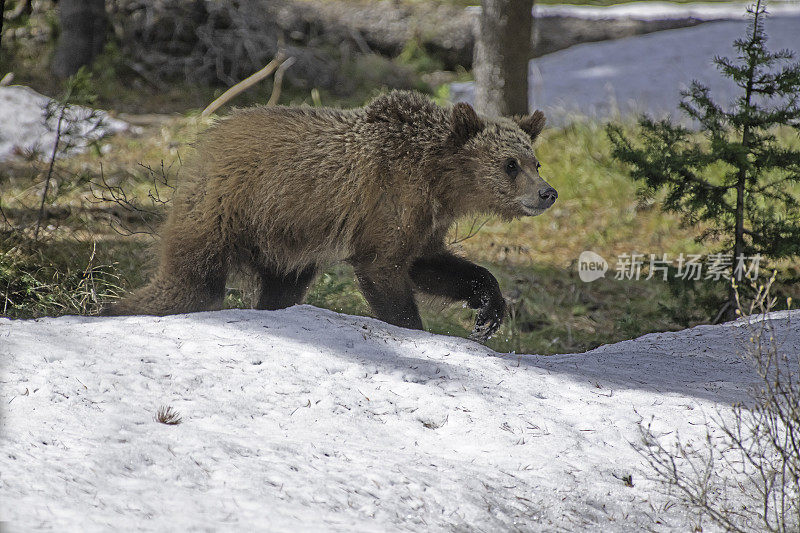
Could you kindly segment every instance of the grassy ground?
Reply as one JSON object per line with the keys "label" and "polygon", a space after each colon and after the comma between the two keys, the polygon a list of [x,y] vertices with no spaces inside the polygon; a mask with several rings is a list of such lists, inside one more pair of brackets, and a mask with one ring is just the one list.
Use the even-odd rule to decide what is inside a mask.
{"label": "grassy ground", "polygon": [[[573,352],[651,332],[682,328],[713,319],[715,301],[724,294],[724,287],[707,283],[666,282],[659,279],[622,281],[613,279],[617,256],[634,252],[675,255],[716,251],[717,243],[698,244],[693,239],[703,228],[681,226],[678,217],[661,213],[656,200],[641,200],[625,169],[612,159],[603,124],[576,123],[566,128],[545,130],[536,150],[543,164],[542,175],[560,192],[557,204],[542,216],[506,224],[494,219],[464,220],[451,232],[456,251],[487,267],[497,276],[510,304],[510,314],[501,330],[489,344],[495,350],[544,353]],[[181,163],[191,152],[189,143],[210,121],[199,118],[199,111],[223,90],[175,85],[162,92],[144,86],[135,73],[126,71],[116,49],[111,45],[93,67],[94,87],[100,108],[136,113],[160,111],[160,115],[141,120],[141,130],[105,139],[91,151],[57,161],[39,242],[30,239],[36,219],[48,163],[32,160],[0,165],[0,315],[18,318],[96,312],[99,304],[143,283],[147,276],[149,249],[154,240],[147,232],[164,212],[163,206],[153,200],[153,178],[180,181]],[[370,314],[348,267],[336,264],[321,275],[309,294],[308,303],[348,313]],[[0,58],[0,72],[14,70],[17,82],[29,84],[45,94],[57,95],[62,87],[48,75],[49,44],[36,49],[15,51]],[[471,330],[475,312],[440,300],[423,300],[422,310],[425,327],[434,332],[464,336]],[[576,261],[583,250],[592,250],[607,259],[611,267],[605,278],[586,284],[577,276]],[[142,219],[97,198],[102,180],[124,191],[133,202],[155,213]],[[247,279],[231,279],[227,307],[248,306],[254,292]],[[343,100],[321,93],[324,105],[357,106],[378,89],[365,78],[363,90]],[[272,89],[267,82],[236,98],[235,106],[266,101]],[[313,103],[310,92],[284,88],[281,104]],[[410,53],[400,61],[423,74],[425,59]],[[778,287],[778,293],[800,297],[800,291],[789,281]],[[784,263],[785,280],[799,279],[798,265]],[[28,229],[9,234],[5,220]],[[168,200],[170,188],[159,187],[163,197]],[[481,231],[464,240],[477,225]]]}
{"label": "grassy ground", "polygon": [[[497,276],[510,304],[510,314],[501,331],[489,344],[495,350],[544,353],[574,352],[651,332],[676,329],[710,320],[713,311],[703,305],[713,292],[707,283],[697,287],[658,280],[619,281],[612,278],[617,255],[624,253],[699,253],[708,251],[693,241],[699,228],[682,228],[676,217],[662,213],[654,204],[641,201],[624,168],[610,158],[610,148],[601,124],[577,123],[567,128],[548,130],[539,142],[538,154],[543,163],[542,174],[560,191],[557,205],[540,217],[505,224],[493,219],[461,222],[451,235],[456,250],[490,269]],[[104,140],[105,147],[57,162],[60,188],[50,205],[42,243],[6,238],[0,246],[0,309],[3,315],[22,318],[67,313],[93,313],[101,300],[112,299],[145,281],[151,238],[147,235],[122,236],[109,228],[108,220],[120,221],[112,205],[96,201],[97,184],[102,178],[120,187],[146,207],[153,184],[149,165],[160,177],[162,160],[167,177],[179,181],[181,162],[190,152],[189,141],[209,123],[194,112],[150,124],[137,134],[123,134]],[[30,224],[35,219],[46,164],[21,162],[0,169],[0,199],[11,222]],[[322,274],[309,294],[308,303],[348,313],[369,315],[369,309],[358,291],[350,267],[335,265]],[[475,312],[443,301],[422,299],[423,320],[430,331],[465,337],[471,328]],[[606,258],[612,267],[605,278],[588,284],[579,280],[575,265],[580,252],[590,249]],[[253,292],[248,281],[233,279],[226,306],[248,306]],[[135,220],[121,221],[126,229],[147,229]],[[472,226],[483,224],[479,232],[464,241]]]}

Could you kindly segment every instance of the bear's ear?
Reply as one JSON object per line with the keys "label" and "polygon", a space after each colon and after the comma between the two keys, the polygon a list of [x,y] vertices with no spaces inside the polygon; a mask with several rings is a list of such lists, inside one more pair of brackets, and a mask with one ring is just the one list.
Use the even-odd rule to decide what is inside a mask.
{"label": "bear's ear", "polygon": [[461,102],[454,105],[451,112],[451,138],[457,146],[461,146],[478,133],[483,130],[484,124],[473,108],[469,104]]}
{"label": "bear's ear", "polygon": [[537,138],[545,126],[546,120],[544,113],[538,109],[533,114],[525,116],[516,116],[512,118],[517,124],[531,139],[533,141]]}

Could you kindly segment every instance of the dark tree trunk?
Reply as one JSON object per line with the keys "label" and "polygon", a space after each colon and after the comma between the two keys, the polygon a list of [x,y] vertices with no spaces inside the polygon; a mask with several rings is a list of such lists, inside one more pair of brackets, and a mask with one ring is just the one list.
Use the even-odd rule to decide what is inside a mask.
{"label": "dark tree trunk", "polygon": [[[745,164],[741,163],[737,176],[734,241],[734,252],[732,264],[735,267],[739,258],[743,257],[745,245],[744,240],[745,194],[747,187],[748,172]],[[752,116],[752,101],[755,71],[755,64],[750,63],[745,91],[744,107]],[[729,321],[737,318],[736,291],[732,285],[729,289],[727,308],[722,316]],[[751,134],[750,125],[744,124],[742,131],[742,145],[744,153],[751,153]],[[754,34],[750,42],[756,41],[757,28],[754,24],[753,30]],[[740,282],[745,280],[736,280]]]}
{"label": "dark tree trunk", "polygon": [[2,34],[3,24],[4,14],[5,0],[0,0],[0,56],[2,53],[1,47],[2,45]]}
{"label": "dark tree trunk", "polygon": [[479,112],[493,116],[520,114],[528,114],[528,63],[532,53],[531,41],[533,0],[483,0],[474,59],[474,71],[476,83],[475,106]]}
{"label": "dark tree trunk", "polygon": [[90,65],[95,58],[102,50],[106,41],[107,21],[104,0],[60,0],[59,7],[60,33],[57,47],[52,66],[52,71],[56,76],[65,77],[75,74],[81,66]]}

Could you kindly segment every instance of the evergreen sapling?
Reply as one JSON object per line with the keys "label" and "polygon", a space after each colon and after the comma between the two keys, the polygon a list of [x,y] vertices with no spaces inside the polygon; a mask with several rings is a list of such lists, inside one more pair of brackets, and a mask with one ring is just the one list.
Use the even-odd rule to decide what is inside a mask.
{"label": "evergreen sapling", "polygon": [[[680,107],[699,127],[699,132],[666,119],[657,121],[646,116],[640,117],[638,133],[642,140],[638,147],[629,139],[618,125],[608,125],[607,131],[613,146],[614,157],[631,165],[631,178],[643,184],[642,193],[651,197],[664,190],[663,210],[681,213],[685,223],[703,225],[705,229],[698,237],[699,242],[711,239],[721,242],[723,250],[731,255],[732,277],[739,280],[747,276],[746,259],[760,256],[774,260],[800,256],[800,215],[798,211],[798,183],[800,179],[800,151],[782,144],[776,135],[779,127],[789,127],[800,133],[800,64],[792,62],[794,55],[789,50],[767,51],[764,24],[767,10],[760,0],[747,10],[752,20],[745,38],[734,41],[737,58],[714,57],[717,68],[740,88],[740,93],[730,106],[724,107],[713,101],[709,88],[696,81],[684,92]],[[732,286],[720,315],[730,319],[735,317],[735,293]]]}

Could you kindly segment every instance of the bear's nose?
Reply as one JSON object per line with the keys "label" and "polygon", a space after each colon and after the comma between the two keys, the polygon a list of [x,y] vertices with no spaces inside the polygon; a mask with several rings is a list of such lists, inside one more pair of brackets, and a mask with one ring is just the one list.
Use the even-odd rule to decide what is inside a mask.
{"label": "bear's nose", "polygon": [[539,195],[543,202],[547,207],[551,206],[555,201],[557,199],[558,195],[557,191],[553,187],[549,187],[539,191]]}

